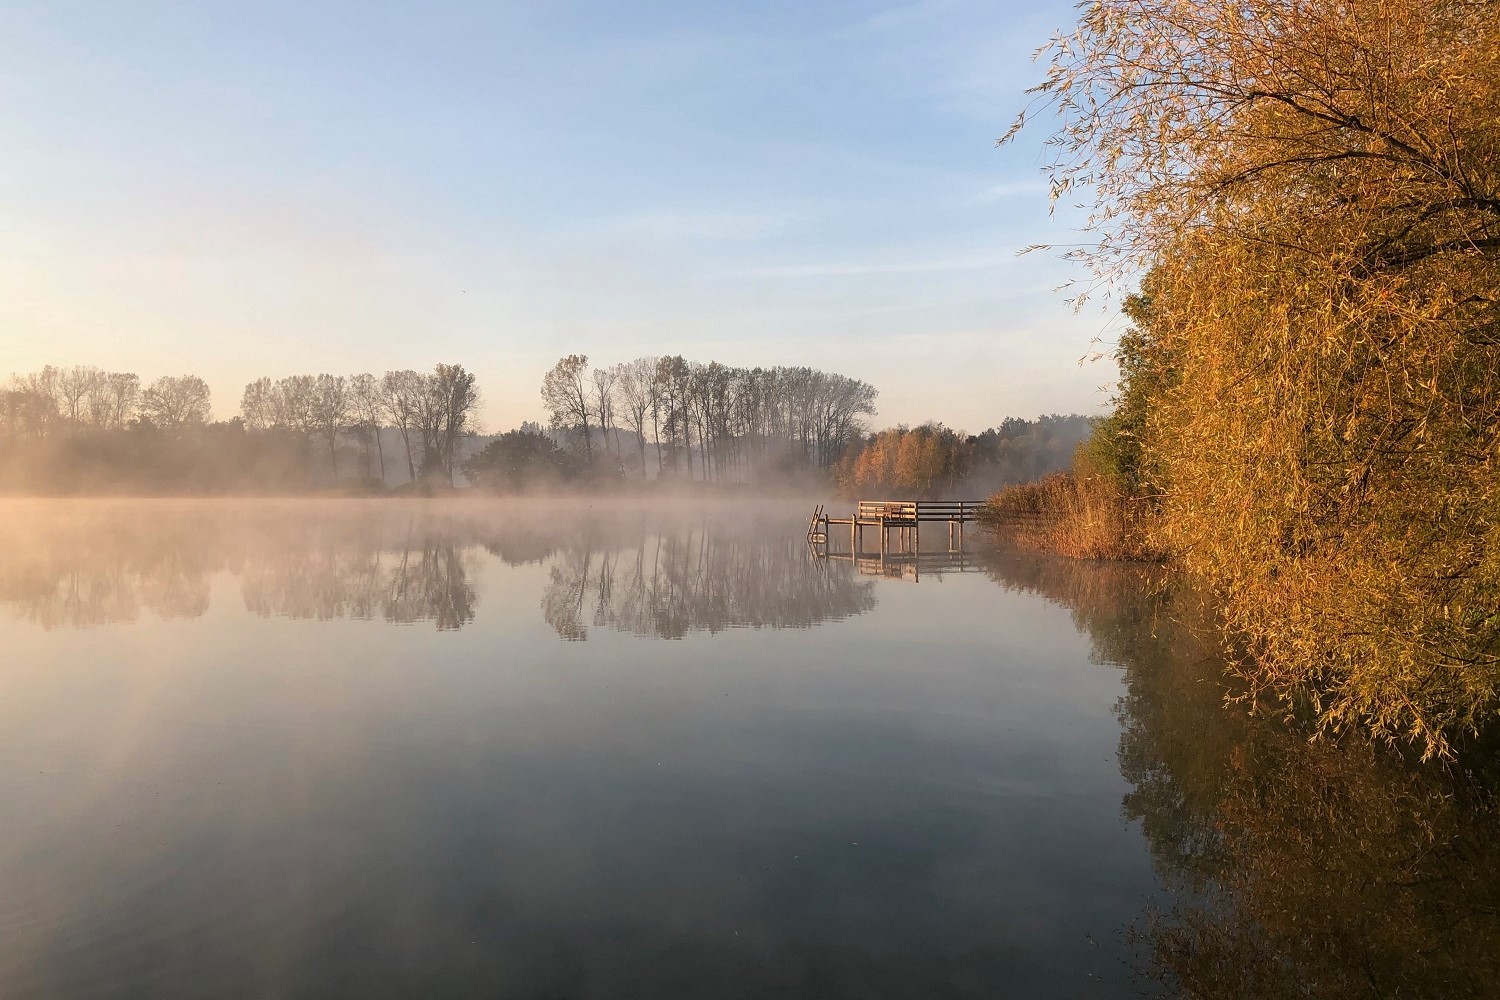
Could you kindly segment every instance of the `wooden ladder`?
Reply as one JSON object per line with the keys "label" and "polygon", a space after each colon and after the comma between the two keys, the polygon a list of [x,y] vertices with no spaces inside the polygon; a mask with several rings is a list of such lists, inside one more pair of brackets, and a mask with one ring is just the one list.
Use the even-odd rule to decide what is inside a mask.
{"label": "wooden ladder", "polygon": [[827,540],[826,530],[824,524],[824,504],[818,504],[809,524],[807,537],[810,544],[825,544]]}

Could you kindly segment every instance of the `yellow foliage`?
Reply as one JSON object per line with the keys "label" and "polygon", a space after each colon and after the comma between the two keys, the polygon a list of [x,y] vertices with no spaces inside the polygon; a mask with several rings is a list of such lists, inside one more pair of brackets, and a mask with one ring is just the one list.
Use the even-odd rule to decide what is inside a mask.
{"label": "yellow foliage", "polygon": [[1140,487],[1161,509],[1151,538],[1220,593],[1227,625],[1253,652],[1242,668],[1257,689],[1316,709],[1327,728],[1359,727],[1446,756],[1459,735],[1495,723],[1500,712],[1500,165],[1500,18],[1489,0],[1356,0],[1291,4],[1280,0],[1099,0],[1086,6],[1079,30],[1056,44],[1042,99],[1057,101],[1064,120],[1052,176],[1057,194],[1085,181],[1097,187],[1100,245],[1090,258],[1103,276],[1149,268],[1149,339],[1174,368],[1151,400],[1140,444],[1153,480]]}
{"label": "yellow foliage", "polygon": [[1149,504],[1127,495],[1108,477],[1083,475],[1075,472],[1054,474],[1038,481],[1006,487],[989,498],[980,513],[980,522],[1003,536],[1027,546],[1079,559],[1157,561],[1162,556],[1150,540],[1146,522],[1150,515]]}
{"label": "yellow foliage", "polygon": [[848,455],[834,469],[841,490],[847,497],[865,496],[893,490],[903,499],[928,498],[952,489],[968,474],[972,450],[965,436],[938,425],[925,425],[911,430],[902,427],[885,430],[876,435],[861,449]]}

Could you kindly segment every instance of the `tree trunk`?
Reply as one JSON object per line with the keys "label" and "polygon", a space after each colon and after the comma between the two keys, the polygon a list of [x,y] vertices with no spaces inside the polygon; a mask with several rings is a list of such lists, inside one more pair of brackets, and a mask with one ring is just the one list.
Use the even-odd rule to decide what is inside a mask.
{"label": "tree trunk", "polygon": [[653,433],[653,442],[658,462],[658,476],[663,471],[664,465],[660,441],[659,415],[657,407],[653,405],[652,411]]}
{"label": "tree trunk", "polygon": [[415,485],[417,479],[410,441],[410,435],[409,428],[403,424],[399,428],[403,441],[408,464],[409,478],[410,482]]}

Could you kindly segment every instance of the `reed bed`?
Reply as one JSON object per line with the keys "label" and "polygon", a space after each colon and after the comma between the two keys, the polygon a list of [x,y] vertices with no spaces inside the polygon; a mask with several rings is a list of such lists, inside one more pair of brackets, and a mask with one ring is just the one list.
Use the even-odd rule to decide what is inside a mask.
{"label": "reed bed", "polygon": [[1081,559],[1161,562],[1165,556],[1151,541],[1144,501],[1126,496],[1106,477],[1057,473],[1032,482],[1005,487],[987,500],[979,515],[980,522],[1000,536],[1030,548]]}

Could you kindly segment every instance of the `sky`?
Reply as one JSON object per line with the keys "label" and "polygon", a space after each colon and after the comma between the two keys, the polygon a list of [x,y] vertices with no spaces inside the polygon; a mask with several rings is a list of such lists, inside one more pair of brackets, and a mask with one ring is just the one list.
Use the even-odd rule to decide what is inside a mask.
{"label": "sky", "polygon": [[1100,411],[1116,373],[1108,361],[1079,362],[1119,330],[1104,307],[1074,312],[1057,286],[1085,275],[1054,253],[1017,254],[1026,245],[1079,243],[1084,211],[1066,204],[1051,213],[1043,174],[1045,129],[1028,129],[1009,147],[994,146],[1042,74],[1031,53],[1074,18],[1068,2],[625,2],[451,3],[4,0],[0,27],[0,376],[53,364],[206,377],[220,418],[234,415],[244,383],[264,375],[373,372],[457,362],[476,372],[485,399],[481,424],[493,432],[542,417],[540,378],[561,354],[586,353],[597,366],[655,353],[741,365],[809,365],[867,380],[881,390],[876,426],[937,420],[975,433],[1009,416]]}

